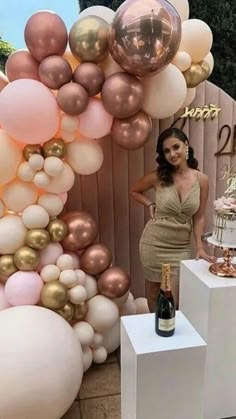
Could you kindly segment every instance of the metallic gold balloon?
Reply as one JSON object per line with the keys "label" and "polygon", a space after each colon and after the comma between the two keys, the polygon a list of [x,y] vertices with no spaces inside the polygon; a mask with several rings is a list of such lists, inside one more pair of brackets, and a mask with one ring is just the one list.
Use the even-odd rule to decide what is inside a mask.
{"label": "metallic gold balloon", "polygon": [[53,242],[59,242],[63,240],[67,235],[67,224],[63,221],[59,219],[54,219],[50,221],[47,227],[47,229]]}
{"label": "metallic gold balloon", "polygon": [[38,228],[39,229],[35,228],[28,231],[26,235],[26,244],[30,247],[34,249],[39,250],[43,249],[50,241],[50,235],[47,230]]}
{"label": "metallic gold balloon", "polygon": [[59,89],[57,96],[57,101],[58,105],[66,114],[71,115],[78,115],[84,112],[88,106],[89,100],[89,96],[87,92],[84,87],[76,83],[67,83]]}
{"label": "metallic gold balloon", "polygon": [[46,58],[40,63],[39,70],[39,75],[41,82],[51,89],[56,90],[60,88],[63,85],[71,81],[72,77],[72,70],[70,65],[67,60],[62,57],[54,55]]}
{"label": "metallic gold balloon", "polygon": [[108,112],[117,118],[127,118],[133,115],[141,109],[143,97],[144,96],[143,87],[140,81],[136,78],[128,74],[123,72],[119,72],[110,76],[103,85],[101,95],[104,106]]}
{"label": "metallic gold balloon", "polygon": [[44,285],[41,292],[41,302],[43,306],[53,310],[56,310],[63,309],[66,304],[68,300],[68,292],[67,288],[64,284],[57,280],[52,280]]}
{"label": "metallic gold balloon", "polygon": [[184,76],[187,84],[187,87],[190,88],[196,87],[203,81],[204,75],[203,71],[200,64],[196,64],[192,63],[189,69],[184,72],[183,73]]}
{"label": "metallic gold balloon", "polygon": [[66,147],[64,142],[62,139],[54,138],[44,143],[43,148],[43,153],[44,157],[48,157],[52,156],[57,157],[62,159],[65,155],[66,151]]}
{"label": "metallic gold balloon", "polygon": [[30,157],[34,154],[37,154],[42,155],[42,147],[38,144],[28,144],[30,145],[26,145],[23,150],[23,155],[25,159],[26,160],[28,161]]}
{"label": "metallic gold balloon", "polygon": [[17,271],[17,268],[14,262],[14,256],[12,255],[4,255],[0,257],[0,275],[8,277]]}
{"label": "metallic gold balloon", "polygon": [[111,132],[111,136],[114,141],[123,148],[129,150],[135,150],[139,149],[145,145],[151,135],[152,129],[152,122],[150,117],[146,115],[143,111],[139,111],[139,112],[129,118],[123,119],[116,119],[114,120]]}
{"label": "metallic gold balloon", "polygon": [[79,61],[84,62],[89,62],[98,63],[104,60],[108,53],[108,36],[109,24],[103,19],[99,17],[95,16],[87,16],[76,21],[72,27],[69,34],[69,42],[71,50],[73,54]]}
{"label": "metallic gold balloon", "polygon": [[77,67],[73,74],[73,80],[77,83],[84,87],[90,96],[94,96],[98,94],[101,90],[105,77],[103,70],[100,67],[93,63],[83,63]]}
{"label": "metallic gold balloon", "polygon": [[92,244],[95,239],[97,235],[97,231],[98,231],[96,222],[90,214],[84,211],[78,212],[71,212],[64,215],[62,219],[67,225],[68,230],[68,234],[66,238],[61,243],[65,250],[70,251],[74,251],[81,250],[87,247]]}
{"label": "metallic gold balloon", "polygon": [[87,302],[83,302],[75,306],[75,311],[73,319],[78,321],[83,320],[86,315],[88,310],[88,306]]}
{"label": "metallic gold balloon", "polygon": [[126,0],[119,8],[116,13],[109,32],[108,39],[110,53],[115,61],[125,70],[131,74],[139,76],[151,76],[163,69],[168,64],[172,61],[178,49],[181,38],[181,19],[175,8],[168,2],[164,0]]}
{"label": "metallic gold balloon", "polygon": [[14,262],[16,266],[19,270],[26,271],[34,271],[37,266],[39,262],[39,253],[35,250],[27,246],[23,246],[16,251],[14,255]]}
{"label": "metallic gold balloon", "polygon": [[63,308],[59,310],[57,310],[57,313],[62,316],[65,320],[69,322],[70,321],[73,319],[75,312],[75,307],[71,302],[67,302]]}
{"label": "metallic gold balloon", "polygon": [[115,266],[108,269],[104,272],[102,274],[98,279],[97,283],[99,292],[103,295],[109,298],[118,298],[124,295],[128,290],[130,286],[130,279],[127,273],[120,268]]}
{"label": "metallic gold balloon", "polygon": [[86,249],[85,250],[80,257],[80,269],[81,269],[85,272],[91,275],[97,275],[105,271],[110,265],[112,261],[112,255],[109,249],[104,245],[99,243],[100,244],[95,244],[90,246]]}
{"label": "metallic gold balloon", "polygon": [[203,81],[207,80],[211,73],[211,69],[209,64],[208,63],[208,62],[203,60],[200,64],[203,72],[203,78],[202,82]]}

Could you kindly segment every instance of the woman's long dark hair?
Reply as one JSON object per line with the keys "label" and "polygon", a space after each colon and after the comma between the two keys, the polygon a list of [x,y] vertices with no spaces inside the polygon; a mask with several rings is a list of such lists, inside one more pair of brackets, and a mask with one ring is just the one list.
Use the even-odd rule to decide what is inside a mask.
{"label": "woman's long dark hair", "polygon": [[[188,137],[186,135],[183,131],[177,128],[168,128],[160,134],[158,139],[156,151],[158,155],[156,161],[158,165],[157,170],[158,177],[162,185],[166,186],[172,184],[173,184],[173,175],[175,171],[175,167],[168,162],[165,157],[163,149],[163,144],[166,139],[170,137],[174,137],[183,142],[184,143],[189,143]],[[198,161],[194,156],[194,152],[193,148],[189,145],[189,156],[187,161],[188,167],[198,170]]]}

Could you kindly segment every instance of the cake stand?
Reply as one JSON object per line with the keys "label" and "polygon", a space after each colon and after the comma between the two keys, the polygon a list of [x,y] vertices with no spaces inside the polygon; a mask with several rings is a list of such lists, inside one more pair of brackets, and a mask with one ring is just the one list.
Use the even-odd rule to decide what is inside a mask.
{"label": "cake stand", "polygon": [[212,233],[207,233],[201,238],[207,243],[215,248],[221,248],[223,251],[223,255],[224,263],[220,262],[214,263],[210,265],[209,269],[211,273],[217,276],[222,277],[236,278],[236,265],[232,263],[233,256],[233,252],[236,250],[236,246],[232,246],[232,244],[223,243],[225,244],[223,244],[217,241],[212,238]]}

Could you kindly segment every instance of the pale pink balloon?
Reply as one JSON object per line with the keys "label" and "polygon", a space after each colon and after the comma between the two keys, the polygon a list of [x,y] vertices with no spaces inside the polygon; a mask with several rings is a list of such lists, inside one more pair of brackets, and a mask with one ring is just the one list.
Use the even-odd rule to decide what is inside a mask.
{"label": "pale pink balloon", "polygon": [[2,284],[0,284],[0,311],[1,311],[10,307],[11,307],[11,305],[8,301],[5,294],[5,286]]}
{"label": "pale pink balloon", "polygon": [[67,201],[68,197],[68,193],[66,192],[64,193],[59,194],[59,198],[60,198],[63,204],[64,206]]}
{"label": "pale pink balloon", "polygon": [[55,264],[58,258],[63,254],[63,250],[62,246],[58,243],[49,243],[40,253],[40,261],[37,270],[41,270],[44,266],[51,264]]}
{"label": "pale pink balloon", "polygon": [[39,274],[35,272],[28,272],[18,271],[9,277],[5,286],[5,295],[7,299],[13,306],[26,305],[34,305],[38,303],[40,299],[41,290],[43,286],[43,282]]}
{"label": "pale pink balloon", "polygon": [[106,111],[101,101],[97,98],[90,98],[90,100],[86,111],[79,115],[79,127],[80,133],[86,137],[91,138],[100,138],[108,134],[111,130],[112,125],[113,121],[113,116]]}
{"label": "pale pink balloon", "polygon": [[59,109],[57,105],[56,99],[52,92],[45,86],[41,83],[35,80],[27,79],[20,79],[12,82],[5,87],[0,96],[0,122],[4,130],[17,141],[30,144],[44,143],[53,137],[59,129]]}

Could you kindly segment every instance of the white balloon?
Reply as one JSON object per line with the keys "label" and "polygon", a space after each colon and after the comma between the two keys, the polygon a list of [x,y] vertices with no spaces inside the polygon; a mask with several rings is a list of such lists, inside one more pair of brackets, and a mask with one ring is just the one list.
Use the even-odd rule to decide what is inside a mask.
{"label": "white balloon", "polygon": [[22,214],[22,220],[25,226],[30,229],[37,228],[44,228],[48,225],[49,221],[49,216],[45,209],[43,208],[39,205],[31,205],[25,209]]}
{"label": "white balloon", "polygon": [[120,308],[120,312],[119,310],[120,316],[133,315],[137,314],[136,313],[136,307],[133,300],[132,302],[129,298]]}
{"label": "white balloon", "polygon": [[68,163],[76,173],[83,175],[89,175],[94,173],[98,171],[102,165],[103,161],[103,152],[101,147],[96,140],[90,139],[81,138],[74,141],[67,145],[67,152],[66,159]]}
{"label": "white balloon", "polygon": [[99,6],[92,6],[85,9],[81,12],[79,14],[79,20],[81,17],[90,16],[97,16],[103,19],[108,23],[111,24],[114,18],[115,14],[115,12],[111,9],[107,7],[97,5]]}
{"label": "white balloon", "polygon": [[180,46],[178,51],[184,51],[188,53],[191,57],[193,63],[197,63],[203,60],[205,56],[209,53],[212,45],[213,39],[212,31],[208,25],[204,22],[200,20],[196,19],[190,19],[182,23],[182,33]]}
{"label": "white balloon", "polygon": [[58,176],[55,178],[51,178],[49,185],[46,186],[45,189],[48,192],[59,194],[69,191],[72,187],[74,183],[75,177],[74,173],[69,165],[64,162],[64,167],[62,172],[60,176]]}
{"label": "white balloon", "polygon": [[129,290],[124,294],[124,295],[118,298],[111,299],[113,300],[111,301],[115,302],[118,307],[120,307],[126,302],[128,298],[130,293]]}
{"label": "white balloon", "polygon": [[77,130],[79,125],[79,121],[77,116],[72,116],[64,114],[61,119],[61,130],[70,133],[72,133]]}
{"label": "white balloon", "polygon": [[5,211],[5,207],[1,199],[0,202],[0,218],[4,216]]}
{"label": "white balloon", "polygon": [[0,160],[0,184],[1,186],[8,183],[16,177],[18,167],[20,164],[22,157],[22,151],[15,141],[14,141],[6,134],[4,130],[0,129],[0,141],[1,145]]}
{"label": "white balloon", "polygon": [[92,351],[89,346],[82,348],[83,362],[83,371],[86,372],[90,367],[92,363],[93,359]]}
{"label": "white balloon", "polygon": [[[78,269],[76,269],[77,278],[79,286],[80,285],[85,286],[86,279],[86,275],[82,270]],[[89,291],[87,287],[86,292],[87,290],[87,298],[89,294],[88,295]]]}
{"label": "white balloon", "polygon": [[93,361],[96,363],[100,364],[105,362],[107,358],[107,353],[106,349],[102,346],[98,348],[92,350],[93,357]]}
{"label": "white balloon", "polygon": [[209,52],[205,58],[204,56],[204,61],[205,61],[209,64],[210,68],[210,74],[212,73],[214,66],[214,58],[211,52]]}
{"label": "white balloon", "polygon": [[95,278],[89,275],[86,275],[85,282],[85,286],[87,293],[87,299],[89,300],[95,296],[98,292],[97,282]]}
{"label": "white balloon", "polygon": [[152,77],[143,78],[144,94],[143,109],[151,118],[164,119],[173,115],[180,109],[185,99],[187,91],[187,87],[185,79],[183,75],[179,69],[172,64],[169,64],[165,69],[156,75]]}
{"label": "white balloon", "polygon": [[82,346],[89,346],[92,344],[94,336],[94,331],[91,325],[86,322],[82,321],[80,321],[73,326],[73,329],[76,334],[77,335]]}
{"label": "white balloon", "polygon": [[19,180],[15,180],[9,184],[4,187],[2,195],[3,200],[5,205],[8,209],[18,213],[23,211],[24,209],[30,205],[35,204],[38,198],[38,191],[36,187],[32,184],[26,183]]}
{"label": "white balloon", "polygon": [[191,57],[187,52],[183,51],[178,51],[173,60],[172,63],[174,65],[182,72],[186,71],[191,65],[191,61],[192,63]]}
{"label": "white balloon", "polygon": [[148,305],[147,299],[145,298],[140,297],[136,299],[135,298],[134,302],[136,309],[136,314],[146,314],[150,312]]}
{"label": "white balloon", "polygon": [[114,352],[120,345],[120,318],[113,327],[104,334],[103,345],[106,349],[108,354]]}
{"label": "white balloon", "polygon": [[44,194],[39,197],[38,204],[42,207],[48,212],[49,216],[53,217],[57,216],[62,212],[63,208],[63,204],[61,200],[58,196],[54,194],[47,193],[45,194]]}
{"label": "white balloon", "polygon": [[77,276],[75,271],[71,269],[67,269],[69,270],[62,270],[64,271],[60,273],[60,282],[62,282],[67,288],[71,288],[75,287],[78,283]]}
{"label": "white balloon", "polygon": [[28,162],[22,162],[18,169],[17,175],[21,180],[26,182],[30,182],[33,180],[35,173],[34,169],[31,168]]}
{"label": "white balloon", "polygon": [[189,5],[188,0],[169,0],[169,3],[171,3],[177,11],[180,16],[182,22],[188,19],[189,17]]}
{"label": "white balloon", "polygon": [[42,169],[44,165],[44,157],[42,155],[38,154],[35,154],[31,155],[28,161],[28,163],[33,170],[37,170],[37,171]]}
{"label": "white balloon", "polygon": [[62,130],[60,134],[61,138],[67,143],[70,143],[76,139],[76,135],[73,131],[73,133]]}
{"label": "white balloon", "polygon": [[74,304],[79,304],[83,302],[87,299],[87,293],[85,287],[80,285],[75,285],[74,287],[70,289],[68,293],[69,297],[69,300]]}
{"label": "white balloon", "polygon": [[86,315],[85,320],[93,327],[96,332],[100,332],[102,333],[114,326],[119,317],[119,312],[117,307],[115,303],[114,303],[109,299],[101,295],[97,295],[88,301],[88,311]]}
{"label": "white balloon", "polygon": [[63,254],[63,249],[60,243],[52,242],[51,242],[42,250],[40,252],[40,262],[38,268],[39,270],[43,268],[44,266],[52,264],[56,264],[56,262],[59,256]]}
{"label": "white balloon", "polygon": [[93,349],[97,348],[101,346],[103,342],[103,334],[101,333],[95,333],[94,336],[92,344],[90,345],[92,349]]}
{"label": "white balloon", "polygon": [[188,88],[187,90],[187,94],[184,102],[182,106],[183,108],[189,106],[193,101],[196,95],[196,88]]}
{"label": "white balloon", "polygon": [[14,215],[7,215],[0,219],[0,254],[14,254],[18,248],[24,245],[25,241],[25,238],[27,230],[22,221],[21,217]]}
{"label": "white balloon", "polygon": [[0,313],[1,347],[0,367],[1,375],[0,398],[0,417],[6,419],[24,419],[61,418],[69,408],[78,394],[83,375],[83,359],[81,346],[71,327],[62,317],[50,310],[35,306],[20,306],[5,310]]}
{"label": "white balloon", "polygon": [[73,260],[73,269],[77,269],[75,270],[79,269],[79,255],[78,257],[77,253],[73,252],[67,252],[67,254],[71,256]]}
{"label": "white balloon", "polygon": [[66,254],[64,254],[60,256],[57,261],[57,265],[61,271],[66,270],[72,270],[74,267],[73,263],[73,259],[70,255]]}
{"label": "white balloon", "polygon": [[128,298],[130,301],[134,301],[134,297],[132,293],[130,291],[128,297]]}
{"label": "white balloon", "polygon": [[51,265],[47,265],[41,269],[43,270],[40,271],[40,275],[42,279],[44,282],[48,282],[54,280],[58,280],[61,272],[60,273],[60,269],[55,265],[49,264]]}
{"label": "white balloon", "polygon": [[50,183],[50,178],[43,170],[36,173],[33,180],[35,185],[40,188],[45,189]]}
{"label": "white balloon", "polygon": [[44,165],[44,169],[46,173],[50,176],[54,177],[59,176],[62,172],[64,168],[64,165],[62,160],[54,156],[50,156],[45,159]]}

